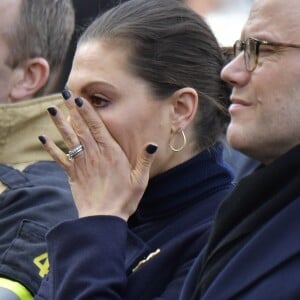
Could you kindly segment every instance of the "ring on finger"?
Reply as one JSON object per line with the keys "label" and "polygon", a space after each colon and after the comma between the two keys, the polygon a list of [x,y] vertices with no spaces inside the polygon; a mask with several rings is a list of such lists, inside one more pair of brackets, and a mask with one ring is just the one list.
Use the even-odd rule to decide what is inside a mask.
{"label": "ring on finger", "polygon": [[81,144],[79,145],[73,149],[68,151],[69,152],[65,155],[67,156],[69,160],[73,160],[75,156],[76,156],[81,152],[84,150],[83,144],[82,146]]}

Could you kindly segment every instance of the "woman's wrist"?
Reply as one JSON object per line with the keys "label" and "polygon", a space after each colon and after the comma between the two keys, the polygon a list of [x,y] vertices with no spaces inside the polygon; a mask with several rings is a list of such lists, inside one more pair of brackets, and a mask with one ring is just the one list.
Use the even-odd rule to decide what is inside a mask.
{"label": "woman's wrist", "polygon": [[117,217],[127,222],[128,218],[130,217],[129,213],[119,211],[121,210],[114,209],[100,210],[98,211],[94,209],[89,209],[91,210],[85,209],[80,210],[82,211],[78,211],[78,216],[79,218],[83,218],[99,216],[99,217],[104,216],[108,216]]}

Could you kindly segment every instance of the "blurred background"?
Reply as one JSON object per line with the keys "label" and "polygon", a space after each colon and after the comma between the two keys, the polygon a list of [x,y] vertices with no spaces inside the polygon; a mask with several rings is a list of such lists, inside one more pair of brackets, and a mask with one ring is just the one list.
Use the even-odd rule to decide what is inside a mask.
{"label": "blurred background", "polygon": [[246,22],[251,5],[254,0],[187,0],[187,3],[196,11],[204,16],[214,32],[221,46],[232,46],[235,41],[240,38],[240,34],[244,24]]}

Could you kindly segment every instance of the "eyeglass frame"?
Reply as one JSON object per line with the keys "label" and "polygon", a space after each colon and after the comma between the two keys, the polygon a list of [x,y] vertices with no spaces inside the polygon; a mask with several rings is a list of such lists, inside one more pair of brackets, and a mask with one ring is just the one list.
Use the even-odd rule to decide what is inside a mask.
{"label": "eyeglass frame", "polygon": [[[248,71],[252,72],[256,69],[258,61],[259,55],[259,49],[261,45],[267,45],[275,47],[282,47],[299,48],[300,50],[300,45],[298,44],[289,43],[271,42],[264,40],[260,40],[256,38],[252,37],[250,37],[245,40],[236,40],[233,46],[233,52],[235,59],[240,53],[245,52],[243,53],[245,65]],[[245,51],[248,44],[246,43],[250,40],[255,41],[254,65],[251,69],[249,66],[249,64],[247,64],[246,52],[251,54],[250,51]],[[237,47],[238,43],[240,43],[239,51],[237,54]]]}

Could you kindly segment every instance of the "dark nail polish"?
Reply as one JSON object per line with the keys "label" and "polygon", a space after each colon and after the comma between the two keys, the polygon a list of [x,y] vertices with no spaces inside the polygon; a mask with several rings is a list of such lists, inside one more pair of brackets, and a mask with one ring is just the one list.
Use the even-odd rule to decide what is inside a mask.
{"label": "dark nail polish", "polygon": [[67,99],[71,98],[71,94],[69,90],[66,88],[64,88],[62,92],[62,95],[65,100],[69,100]]}
{"label": "dark nail polish", "polygon": [[43,136],[39,136],[38,138],[42,144],[46,144],[46,138]]}
{"label": "dark nail polish", "polygon": [[83,100],[79,97],[77,98],[75,98],[75,102],[78,107],[82,107],[83,105]]}
{"label": "dark nail polish", "polygon": [[155,153],[158,147],[156,145],[150,144],[146,147],[146,149],[147,153],[151,154]]}
{"label": "dark nail polish", "polygon": [[57,112],[57,111],[54,107],[50,107],[47,109],[50,114],[50,115],[55,116],[56,116]]}

